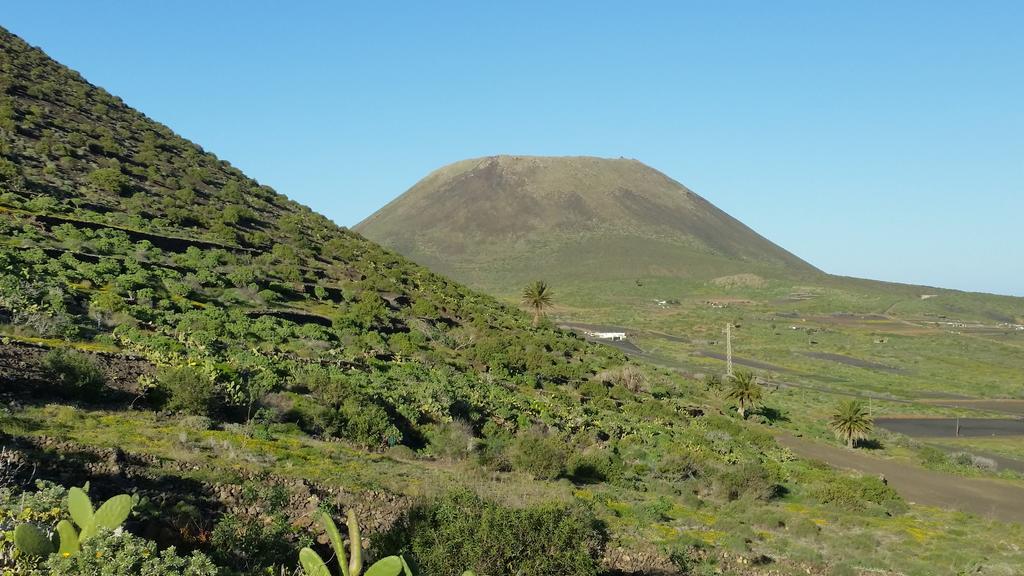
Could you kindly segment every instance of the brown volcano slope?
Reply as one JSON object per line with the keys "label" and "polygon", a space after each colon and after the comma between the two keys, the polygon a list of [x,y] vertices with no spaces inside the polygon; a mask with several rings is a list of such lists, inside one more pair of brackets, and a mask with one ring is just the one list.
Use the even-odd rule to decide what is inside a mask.
{"label": "brown volcano slope", "polygon": [[362,234],[436,270],[477,285],[490,286],[511,281],[516,286],[532,277],[606,280],[656,276],[704,279],[750,271],[771,275],[804,276],[819,274],[814,267],[773,243],[674,180],[636,160],[583,157],[497,156],[460,161],[435,171],[354,228]]}

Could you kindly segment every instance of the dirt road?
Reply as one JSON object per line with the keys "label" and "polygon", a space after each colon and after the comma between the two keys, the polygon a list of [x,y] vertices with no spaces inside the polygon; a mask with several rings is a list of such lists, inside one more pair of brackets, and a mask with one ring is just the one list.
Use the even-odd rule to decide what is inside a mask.
{"label": "dirt road", "polygon": [[872,475],[882,474],[893,488],[897,490],[908,502],[924,505],[948,508],[990,517],[998,520],[1024,523],[1024,487],[998,480],[962,477],[923,469],[910,464],[881,458],[865,453],[779,433],[777,440],[799,456],[824,462],[836,468],[849,469]]}

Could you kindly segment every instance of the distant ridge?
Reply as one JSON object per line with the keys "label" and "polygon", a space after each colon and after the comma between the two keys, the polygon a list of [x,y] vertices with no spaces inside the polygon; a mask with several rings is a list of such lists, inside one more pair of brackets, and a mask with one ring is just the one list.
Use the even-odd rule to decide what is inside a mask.
{"label": "distant ridge", "polygon": [[820,275],[816,268],[773,243],[668,176],[636,160],[577,157],[492,156],[456,162],[432,172],[413,187],[355,227],[358,232],[426,266],[477,286],[491,286],[508,281],[518,283],[530,277],[617,279],[652,276],[703,279],[738,273],[795,276]]}

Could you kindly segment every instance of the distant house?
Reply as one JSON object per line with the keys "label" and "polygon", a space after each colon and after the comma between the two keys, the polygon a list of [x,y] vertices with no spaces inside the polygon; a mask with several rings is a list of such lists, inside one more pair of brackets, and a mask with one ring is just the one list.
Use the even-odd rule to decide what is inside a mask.
{"label": "distant house", "polygon": [[623,332],[587,332],[591,337],[604,340],[617,341],[621,341],[626,340],[626,334]]}

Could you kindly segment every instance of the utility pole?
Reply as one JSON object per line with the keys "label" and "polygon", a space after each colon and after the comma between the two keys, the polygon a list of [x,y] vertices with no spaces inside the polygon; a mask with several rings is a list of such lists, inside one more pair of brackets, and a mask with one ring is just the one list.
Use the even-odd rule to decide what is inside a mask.
{"label": "utility pole", "polygon": [[726,324],[726,329],[727,351],[726,357],[727,367],[727,377],[733,377],[733,359],[732,352],[731,329],[732,327],[731,322]]}

